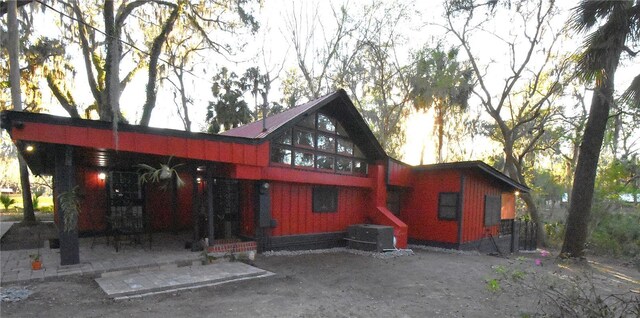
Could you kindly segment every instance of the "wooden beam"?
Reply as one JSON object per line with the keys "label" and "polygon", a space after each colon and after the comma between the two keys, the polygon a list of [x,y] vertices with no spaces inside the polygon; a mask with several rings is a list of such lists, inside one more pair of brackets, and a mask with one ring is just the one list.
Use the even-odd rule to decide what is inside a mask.
{"label": "wooden beam", "polygon": [[214,205],[214,197],[213,190],[214,192],[213,179],[214,181],[213,174],[213,169],[210,165],[205,169],[207,169],[206,173],[207,199],[208,230],[208,245],[213,247],[214,243],[214,239],[215,235],[214,230],[214,220],[215,216]]}
{"label": "wooden beam", "polygon": [[60,241],[60,265],[70,265],[79,263],[79,248],[78,229],[69,232],[65,231],[64,216],[65,211],[61,207],[59,200],[59,195],[68,191],[72,191],[75,185],[75,170],[73,164],[73,146],[57,146],[55,154],[54,188],[56,193],[55,205],[57,203],[59,237]]}
{"label": "wooden beam", "polygon": [[[3,15],[8,13],[8,2],[10,1],[4,1],[0,2],[0,16],[4,16]],[[18,8],[26,5],[32,2],[34,2],[34,0],[17,0],[17,8],[18,6]],[[12,1],[16,1],[16,0],[9,0]]]}

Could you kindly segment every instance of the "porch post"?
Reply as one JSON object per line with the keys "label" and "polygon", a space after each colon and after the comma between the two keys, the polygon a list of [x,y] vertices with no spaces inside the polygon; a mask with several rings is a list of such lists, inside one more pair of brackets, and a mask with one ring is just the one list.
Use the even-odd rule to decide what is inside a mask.
{"label": "porch post", "polygon": [[199,186],[197,180],[198,177],[197,172],[197,165],[193,165],[191,171],[192,169],[192,216],[193,236],[192,251],[198,250],[198,240],[200,239],[199,234],[199,222],[200,202],[198,194],[199,192]]}
{"label": "porch post", "polygon": [[211,166],[207,166],[206,171],[207,200],[208,228],[207,227],[208,239],[208,245],[213,247],[214,243],[214,219],[215,215],[214,211],[213,180],[213,174]]}
{"label": "porch post", "polygon": [[59,199],[59,195],[72,190],[75,185],[75,176],[73,162],[73,147],[69,146],[61,146],[56,148],[55,155],[54,186],[56,193],[55,203],[58,214],[58,231],[60,243],[60,265],[70,265],[79,263],[79,247],[78,228],[68,232],[64,230],[64,211],[61,207]]}
{"label": "porch post", "polygon": [[171,182],[171,203],[172,225],[172,232],[174,235],[178,233],[178,225],[179,221],[178,212],[178,197],[177,180],[177,176],[174,174],[172,174],[170,182]]}

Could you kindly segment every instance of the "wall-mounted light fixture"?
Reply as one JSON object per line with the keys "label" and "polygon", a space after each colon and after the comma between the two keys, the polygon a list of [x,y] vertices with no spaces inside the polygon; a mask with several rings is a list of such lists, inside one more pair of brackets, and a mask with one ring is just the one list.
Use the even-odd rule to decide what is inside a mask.
{"label": "wall-mounted light fixture", "polygon": [[98,175],[98,179],[102,181],[106,180],[106,173],[103,172],[99,172]]}
{"label": "wall-mounted light fixture", "polygon": [[25,147],[25,151],[29,152],[33,152],[35,149],[33,145],[28,145]]}
{"label": "wall-mounted light fixture", "polygon": [[266,194],[268,191],[270,187],[270,184],[267,182],[262,182],[264,183],[260,184],[260,193],[262,194]]}
{"label": "wall-mounted light fixture", "polygon": [[515,191],[514,194],[515,196],[519,196],[520,194],[520,192],[519,191]]}
{"label": "wall-mounted light fixture", "polygon": [[201,183],[202,179],[199,177],[196,178],[197,183]]}

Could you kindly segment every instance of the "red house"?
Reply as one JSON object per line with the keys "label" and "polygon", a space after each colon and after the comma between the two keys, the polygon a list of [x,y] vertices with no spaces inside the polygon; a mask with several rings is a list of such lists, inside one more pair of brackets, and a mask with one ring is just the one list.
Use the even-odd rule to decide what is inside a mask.
{"label": "red house", "polygon": [[[216,135],[120,124],[115,134],[111,123],[38,114],[8,111],[2,112],[2,127],[7,130],[35,175],[53,175],[55,196],[78,187],[82,200],[78,226],[80,234],[112,233],[121,230],[144,233],[185,230],[192,231],[194,242],[208,236],[211,251],[220,242],[234,240],[256,242],[259,250],[322,248],[345,245],[345,231],[349,225],[365,223],[393,226],[397,247],[405,248],[408,241],[457,248],[473,248],[489,238],[499,236],[501,220],[513,220],[515,208],[515,192],[529,189],[481,162],[468,162],[412,167],[388,157],[345,92],[339,91],[257,122]],[[160,183],[139,183],[140,163],[159,168],[161,163],[175,167],[177,174]],[[78,263],[77,232],[61,232],[62,264]],[[58,223],[64,219],[56,201]],[[179,179],[186,181],[182,187],[177,186]]]}

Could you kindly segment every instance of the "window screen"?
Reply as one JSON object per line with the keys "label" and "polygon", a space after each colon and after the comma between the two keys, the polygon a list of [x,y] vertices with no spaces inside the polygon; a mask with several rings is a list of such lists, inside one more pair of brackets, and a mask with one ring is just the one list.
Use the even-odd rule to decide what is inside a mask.
{"label": "window screen", "polygon": [[455,192],[444,192],[439,194],[438,215],[438,219],[451,220],[457,220],[458,213],[459,207],[459,193]]}
{"label": "window screen", "polygon": [[485,205],[484,226],[491,226],[496,225],[500,223],[501,211],[501,195],[485,195]]}
{"label": "window screen", "polygon": [[334,187],[313,187],[313,212],[337,212],[338,193],[338,189]]}

